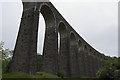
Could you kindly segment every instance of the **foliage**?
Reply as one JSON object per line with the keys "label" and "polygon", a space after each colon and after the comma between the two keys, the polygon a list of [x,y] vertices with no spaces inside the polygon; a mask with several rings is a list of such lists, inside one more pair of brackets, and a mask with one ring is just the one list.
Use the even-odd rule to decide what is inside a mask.
{"label": "foliage", "polygon": [[57,75],[62,78],[64,78],[66,73],[64,72],[66,71],[62,70],[58,72]]}
{"label": "foliage", "polygon": [[113,58],[109,58],[109,60],[106,60],[103,65],[99,70],[97,73],[97,77],[100,78],[115,78],[115,76],[119,71],[120,73],[120,58],[113,57],[115,58],[111,57]]}
{"label": "foliage", "polygon": [[37,72],[39,72],[41,67],[42,59],[42,55],[38,54],[40,55],[37,54]]}
{"label": "foliage", "polygon": [[13,51],[8,49],[3,49],[2,52],[2,60],[8,62],[12,59]]}
{"label": "foliage", "polygon": [[6,73],[8,69],[8,65],[12,58],[13,52],[12,50],[6,49],[3,48],[4,42],[1,41],[0,44],[0,52],[1,54],[0,59],[2,62],[2,73]]}
{"label": "foliage", "polygon": [[0,61],[2,61],[2,53],[4,42],[0,42]]}

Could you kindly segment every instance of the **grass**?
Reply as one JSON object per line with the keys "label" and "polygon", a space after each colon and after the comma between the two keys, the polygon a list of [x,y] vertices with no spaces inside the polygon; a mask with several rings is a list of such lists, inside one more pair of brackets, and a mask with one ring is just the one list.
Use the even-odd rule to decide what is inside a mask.
{"label": "grass", "polygon": [[38,73],[34,76],[32,76],[28,74],[20,72],[15,72],[13,73],[2,74],[4,75],[1,77],[6,78],[60,78],[57,76],[49,73],[41,72],[36,72]]}
{"label": "grass", "polygon": [[36,74],[35,78],[60,78],[57,76],[49,73],[41,72],[37,72],[37,76]]}
{"label": "grass", "polygon": [[2,77],[5,78],[32,78],[34,77],[30,75],[25,73],[19,72],[13,72],[15,73],[11,73],[3,74]]}

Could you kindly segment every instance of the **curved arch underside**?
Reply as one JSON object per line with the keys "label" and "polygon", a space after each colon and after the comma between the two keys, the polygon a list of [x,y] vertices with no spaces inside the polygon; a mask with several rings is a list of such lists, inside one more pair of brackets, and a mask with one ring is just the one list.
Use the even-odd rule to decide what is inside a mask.
{"label": "curved arch underside", "polygon": [[[31,75],[35,75],[36,73],[36,67],[37,44],[38,30],[39,14],[40,12],[43,16],[45,21],[46,26],[45,29],[45,34],[44,45],[43,54],[42,58],[41,71],[51,73],[56,75],[60,73],[59,72],[63,71],[67,77],[79,77],[84,76],[93,77],[97,76],[95,75],[98,69],[102,64],[107,57],[101,54],[96,50],[90,46],[87,42],[80,37],[76,32],[67,22],[60,14],[52,4],[53,3],[48,2],[44,2],[34,3],[36,2],[27,3],[23,2],[23,13],[22,17],[19,31],[17,39],[13,57],[10,65],[9,72],[23,72],[28,73]],[[60,44],[59,55],[58,53],[58,32],[60,35]],[[95,56],[94,54],[95,51]]]}

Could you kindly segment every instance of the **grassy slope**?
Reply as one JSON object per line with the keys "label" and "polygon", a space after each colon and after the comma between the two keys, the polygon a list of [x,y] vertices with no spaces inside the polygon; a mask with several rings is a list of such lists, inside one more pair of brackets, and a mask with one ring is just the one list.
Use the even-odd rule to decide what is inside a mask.
{"label": "grassy slope", "polygon": [[3,78],[60,78],[55,75],[43,72],[37,72],[37,75],[36,76],[32,76],[25,73],[19,72],[14,72],[16,73],[11,73],[3,74]]}

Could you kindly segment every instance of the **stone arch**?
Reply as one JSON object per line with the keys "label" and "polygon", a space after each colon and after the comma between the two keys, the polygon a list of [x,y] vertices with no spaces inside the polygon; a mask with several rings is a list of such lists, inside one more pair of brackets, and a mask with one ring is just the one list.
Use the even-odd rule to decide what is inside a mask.
{"label": "stone arch", "polygon": [[71,67],[71,71],[72,77],[77,77],[80,75],[79,72],[80,74],[79,70],[80,72],[78,61],[78,55],[77,57],[78,53],[78,47],[76,43],[76,39],[77,41],[76,36],[74,32],[71,32],[70,35],[70,53]]}
{"label": "stone arch", "polygon": [[98,58],[99,56],[99,61],[101,58],[101,54],[99,52]]}
{"label": "stone arch", "polygon": [[66,76],[70,76],[70,68],[69,69],[68,64],[70,67],[69,63],[69,49],[68,45],[69,47],[68,43],[69,45],[68,41],[68,37],[67,28],[63,21],[60,21],[58,24],[58,33],[60,36],[60,42],[59,40],[60,44],[59,43],[60,47],[60,48],[58,56],[58,72],[64,71]]}
{"label": "stone arch", "polygon": [[63,37],[67,37],[67,29],[63,21],[60,21],[58,24],[58,55],[60,50],[61,44],[61,43],[63,40],[62,39]]}
{"label": "stone arch", "polygon": [[[43,51],[42,64],[41,71],[47,72],[50,73],[56,74],[57,70],[56,68],[57,62],[57,50],[58,52],[57,45],[57,39],[56,24],[56,18],[54,13],[50,6],[46,3],[44,3],[40,5],[40,9],[39,10],[42,15],[43,15],[45,22],[46,27],[45,28],[45,35],[44,44]],[[55,64],[50,64],[53,63]],[[49,62],[50,61],[52,62]]]}
{"label": "stone arch", "polygon": [[[63,23],[65,22],[60,21],[58,24],[58,37],[60,37],[60,39],[58,39],[58,49],[63,47],[60,46],[62,46],[64,38],[68,38],[67,33],[67,29],[65,24]],[[65,44],[64,45],[67,43],[65,42],[64,41]],[[60,51],[59,49],[58,51]]]}
{"label": "stone arch", "polygon": [[76,41],[76,37],[74,33],[72,31],[70,34],[70,43],[71,45],[75,45]]}
{"label": "stone arch", "polygon": [[89,66],[90,70],[89,68],[90,74],[89,74],[92,78],[94,75],[93,69],[93,65],[92,54],[92,49],[90,47],[88,53],[89,51],[88,55],[89,53],[89,58],[88,63],[89,61]]}
{"label": "stone arch", "polygon": [[[44,51],[46,47],[48,47],[50,46],[45,44],[49,43],[46,41],[49,41],[50,36],[52,39],[52,36],[58,37],[53,34],[50,33],[55,33],[55,23],[56,25],[55,17],[54,13],[48,4],[44,3],[40,5],[39,14],[41,13],[45,21],[45,38],[44,36],[45,40],[44,38],[44,44],[43,55],[47,54],[49,51],[48,52]],[[51,41],[50,43],[52,44],[53,42]],[[48,15],[48,13],[49,13],[49,14]],[[54,45],[55,44],[53,44],[53,45]]]}
{"label": "stone arch", "polygon": [[40,11],[43,16],[45,20],[46,26],[46,28],[50,27],[54,27],[56,20],[55,22],[55,17],[54,13],[50,7],[46,4],[42,4],[40,7]]}
{"label": "stone arch", "polygon": [[[45,30],[44,36],[44,40],[42,54],[45,55],[45,52],[47,54],[45,51],[44,53],[45,46],[46,41],[45,43],[46,40],[45,40],[49,34],[48,33],[47,34],[48,30],[49,27],[49,31],[53,29],[54,26],[55,28],[55,17],[54,13],[48,4],[44,3],[40,5],[39,10],[39,19],[42,18],[43,16],[44,22],[45,24],[44,29],[45,27],[44,31]],[[37,28],[41,27],[39,28],[42,29],[40,28],[44,26],[40,26]],[[40,33],[38,31],[38,30],[35,32]],[[37,39],[38,37],[38,35],[40,34],[37,34]],[[38,41],[36,42],[38,43]],[[48,15],[48,13],[49,13],[49,14]],[[45,35],[46,34],[48,35]],[[37,45],[38,45],[39,44],[37,44]],[[42,17],[41,17],[41,16],[42,16]]]}
{"label": "stone arch", "polygon": [[60,22],[59,25],[59,33],[62,35],[66,33],[67,33],[67,29],[64,23],[65,22]]}
{"label": "stone arch", "polygon": [[93,53],[95,58],[97,58],[97,55],[95,51]]}
{"label": "stone arch", "polygon": [[92,55],[92,49],[90,47],[89,51],[89,55]]}
{"label": "stone arch", "polygon": [[80,52],[82,49],[82,41],[80,40],[78,40],[78,48]]}
{"label": "stone arch", "polygon": [[84,61],[85,61],[84,65],[85,69],[84,67],[85,73],[85,75],[89,76],[89,69],[86,67],[89,66],[89,57],[88,52],[88,48],[87,44],[84,44]]}
{"label": "stone arch", "polygon": [[84,45],[84,52],[88,52],[88,50],[87,45]]}
{"label": "stone arch", "polygon": [[85,72],[84,71],[84,59],[83,54],[84,56],[83,52],[84,54],[83,49],[83,44],[82,40],[78,39],[77,46],[78,44],[78,53],[77,58],[78,56],[78,64],[79,62],[78,66],[79,64],[79,68],[80,72],[79,70],[79,76],[83,76]]}

